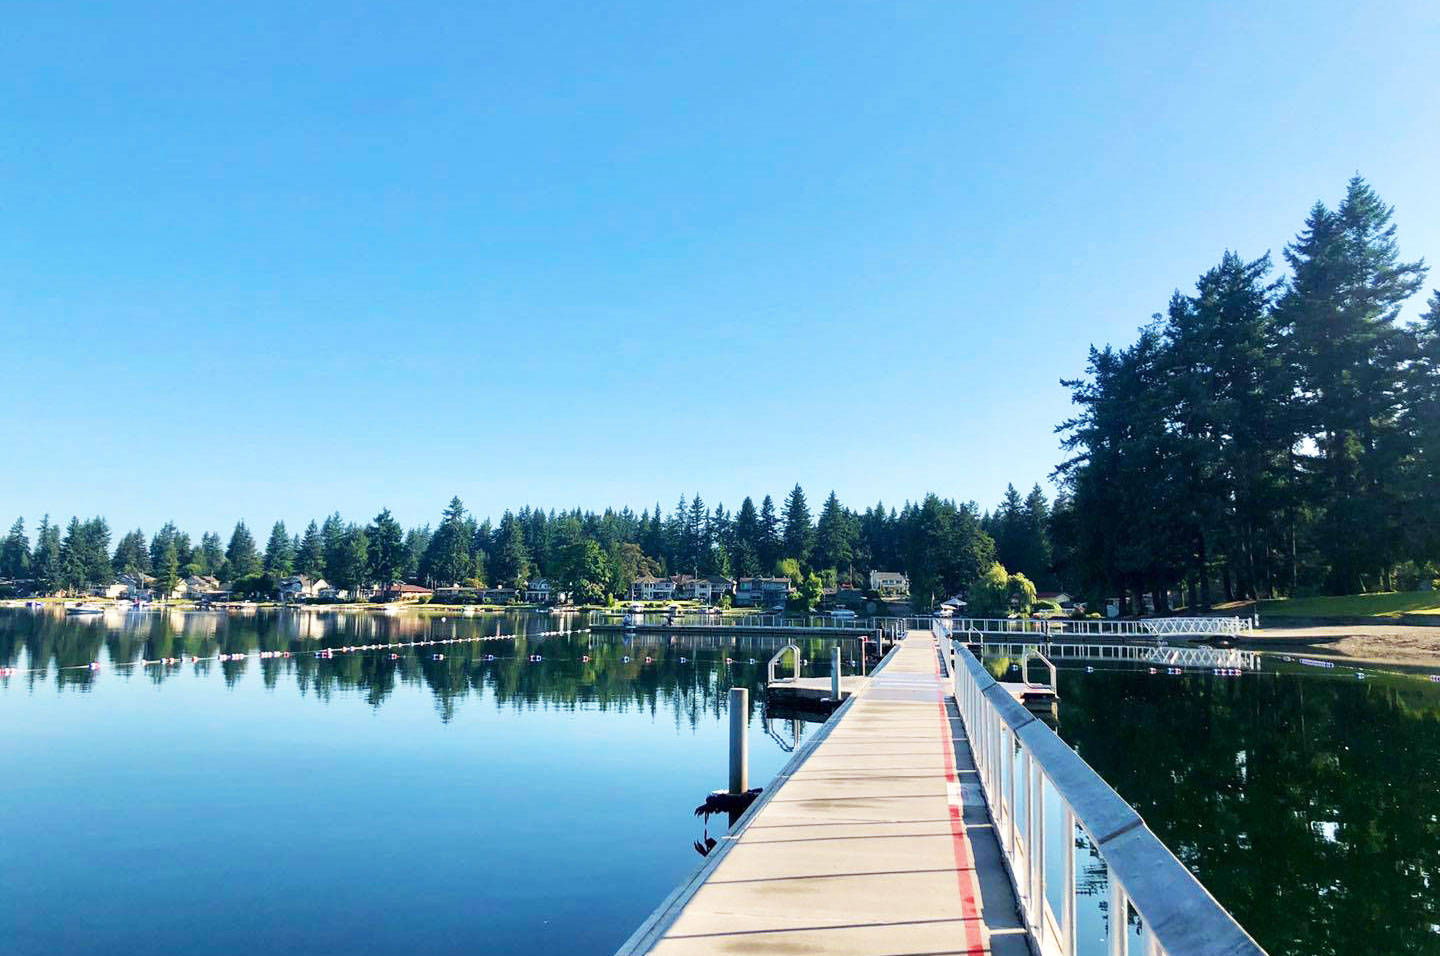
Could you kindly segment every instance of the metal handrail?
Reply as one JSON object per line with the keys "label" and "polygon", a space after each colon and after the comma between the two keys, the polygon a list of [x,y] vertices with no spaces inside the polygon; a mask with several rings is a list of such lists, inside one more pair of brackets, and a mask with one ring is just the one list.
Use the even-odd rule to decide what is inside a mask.
{"label": "metal handrail", "polygon": [[772,684],[776,682],[776,667],[787,651],[793,651],[793,680],[799,680],[800,674],[801,650],[797,644],[790,642],[780,649],[770,660],[767,666],[768,682]]}
{"label": "metal handrail", "polygon": [[[996,835],[1009,865],[1025,925],[1044,953],[1074,956],[1077,947],[1075,829],[1078,823],[1106,865],[1109,876],[1109,956],[1127,956],[1131,908],[1139,915],[1143,956],[1264,956],[1264,951],[1146,826],[1138,813],[1046,725],[1010,696],[960,640],[948,641],[955,700],[969,738]],[[1059,842],[1065,876],[1060,914],[1053,912],[1046,889],[1046,784],[1060,800],[1065,829]],[[949,628],[935,627],[936,634],[948,638]]]}
{"label": "metal handrail", "polygon": [[[1215,637],[1235,637],[1247,629],[1248,624],[1237,617],[1166,617],[1127,620],[1056,618],[978,618],[954,617],[934,619],[957,629],[1001,635],[1032,634],[1046,636],[1094,636],[1159,638],[1168,636]],[[927,621],[920,629],[929,629]]]}

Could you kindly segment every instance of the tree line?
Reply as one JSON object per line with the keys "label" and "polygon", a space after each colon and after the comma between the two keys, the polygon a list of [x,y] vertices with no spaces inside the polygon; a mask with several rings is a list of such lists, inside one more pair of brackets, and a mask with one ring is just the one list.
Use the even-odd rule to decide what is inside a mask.
{"label": "tree line", "polygon": [[1268,253],[1252,260],[1228,250],[1188,293],[1177,291],[1128,348],[1091,348],[1085,375],[1066,382],[1078,411],[1057,427],[1068,455],[1054,472],[1063,490],[1052,515],[1053,568],[1073,587],[1114,594],[1151,594],[1161,610],[1173,589],[1185,594],[1189,606],[1207,606],[1216,598],[1241,599],[1316,592],[1349,593],[1406,586],[1434,578],[1440,553],[1440,292],[1417,323],[1399,322],[1402,306],[1423,287],[1426,265],[1401,258],[1391,208],[1357,175],[1334,210],[1317,201],[1283,255],[1287,273],[1279,276]]}
{"label": "tree line", "polygon": [[0,544],[0,578],[31,581],[39,592],[79,591],[114,581],[121,573],[154,575],[159,593],[169,593],[178,581],[190,575],[215,576],[241,594],[272,594],[283,577],[300,573],[344,589],[408,582],[432,586],[521,586],[540,576],[581,603],[600,603],[626,596],[634,579],[646,575],[789,576],[812,604],[824,587],[848,584],[864,589],[866,571],[878,569],[907,572],[918,603],[930,604],[979,582],[999,557],[1040,581],[1049,580],[1048,504],[1037,486],[1022,503],[1012,489],[993,515],[930,493],[897,509],[880,502],[861,511],[847,508],[832,491],[814,515],[804,490],[796,484],[778,507],[771,495],[744,499],[736,511],[707,506],[700,496],[681,497],[667,514],[662,508],[553,511],[531,507],[505,512],[497,523],[476,517],[457,496],[448,503],[436,524],[404,529],[387,508],[362,525],[335,513],[295,533],[276,520],[262,548],[244,521],[237,522],[226,543],[217,532],[204,532],[198,540],[169,522],[148,539],[140,528],[125,533],[111,546],[111,531],[104,518],[75,519],[63,530],[44,516],[32,548],[22,517]]}

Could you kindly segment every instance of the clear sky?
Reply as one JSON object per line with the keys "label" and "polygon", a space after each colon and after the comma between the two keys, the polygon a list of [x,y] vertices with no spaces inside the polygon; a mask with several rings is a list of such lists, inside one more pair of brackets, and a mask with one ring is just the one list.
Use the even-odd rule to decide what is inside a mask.
{"label": "clear sky", "polygon": [[518,506],[643,506],[698,491],[711,506],[803,484],[815,502],[833,487],[852,506],[937,493],[992,505],[1007,484],[1042,481],[1059,457],[1053,426],[1069,409],[1059,378],[1080,372],[1090,343],[1122,342],[1228,248],[1277,256],[1316,199],[1335,202],[1359,170],[1396,209],[1403,254],[1440,261],[1439,5],[1430,0],[1393,3],[699,3],[105,3],[38,0],[7,5],[0,43],[0,340],[4,355],[0,517],[105,513],[118,528],[176,520],[191,531],[302,522],[335,509],[358,521],[388,505],[406,525],[433,520],[452,493],[483,515]]}

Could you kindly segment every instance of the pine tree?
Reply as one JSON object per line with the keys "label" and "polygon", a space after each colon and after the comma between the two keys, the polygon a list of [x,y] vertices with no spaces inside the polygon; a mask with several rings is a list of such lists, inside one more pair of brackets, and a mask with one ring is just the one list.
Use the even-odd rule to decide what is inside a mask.
{"label": "pine tree", "polygon": [[283,521],[276,521],[272,527],[263,558],[263,571],[273,579],[281,578],[290,575],[294,565],[294,546]]}
{"label": "pine tree", "polygon": [[296,551],[294,566],[295,572],[314,580],[319,580],[325,577],[325,554],[324,543],[317,523],[312,519],[307,526]]}
{"label": "pine tree", "polygon": [[262,571],[262,565],[254,539],[243,520],[236,523],[226,553],[226,558],[230,574],[233,580],[237,581],[257,575]]}
{"label": "pine tree", "polygon": [[47,513],[42,518],[37,534],[37,538],[31,562],[31,574],[41,594],[50,594],[62,588],[62,571],[61,539],[58,526],[51,524]]}
{"label": "pine tree", "polygon": [[440,524],[431,538],[421,563],[420,571],[422,578],[434,585],[453,585],[462,583],[471,576],[473,565],[470,549],[471,533],[466,529],[465,520],[466,510],[458,497],[453,497],[444,512]]}
{"label": "pine tree", "polygon": [[1398,463],[1395,451],[1404,365],[1410,351],[1408,336],[1396,323],[1402,304],[1420,288],[1426,271],[1423,262],[1400,261],[1392,211],[1358,175],[1348,185],[1345,198],[1334,213],[1317,202],[1301,235],[1284,251],[1294,276],[1279,306],[1310,414],[1311,437],[1319,453],[1315,462],[1317,502],[1324,512],[1315,537],[1330,590],[1343,594],[1377,586],[1400,549],[1399,505],[1394,480]]}
{"label": "pine tree", "polygon": [[180,577],[180,565],[178,551],[173,538],[165,544],[160,563],[155,568],[156,584],[157,592],[162,599],[169,599],[177,587]]}
{"label": "pine tree", "polygon": [[367,532],[369,549],[369,565],[376,581],[383,587],[387,587],[399,580],[403,572],[406,559],[403,530],[387,508],[377,515]]}
{"label": "pine tree", "polygon": [[14,523],[0,548],[0,577],[11,579],[26,578],[30,569],[30,544],[25,532],[23,517],[18,517]]}
{"label": "pine tree", "polygon": [[116,574],[132,574],[149,573],[151,568],[149,550],[142,531],[137,528],[122,537],[116,547],[112,562],[112,568]]}
{"label": "pine tree", "polygon": [[807,502],[801,486],[797,483],[787,497],[782,547],[783,556],[795,559],[803,565],[808,562],[813,544],[813,530]]}
{"label": "pine tree", "polygon": [[525,544],[523,530],[519,521],[511,512],[506,511],[502,516],[497,532],[497,552],[495,556],[493,571],[496,581],[508,582],[511,586],[519,587],[528,581],[531,571],[531,561],[530,554]]}
{"label": "pine tree", "polygon": [[837,494],[832,490],[826,500],[816,524],[815,537],[815,563],[819,568],[846,572],[847,577],[854,559],[859,533],[858,524],[853,517],[840,503]]}
{"label": "pine tree", "polygon": [[771,496],[767,494],[762,500],[759,517],[760,532],[759,547],[759,559],[766,574],[772,573],[776,563],[782,556],[782,540],[779,521],[775,505]]}
{"label": "pine tree", "polygon": [[369,554],[369,543],[365,529],[352,524],[342,532],[334,566],[329,569],[332,581],[336,586],[351,592],[352,596],[356,596],[356,591],[370,583]]}

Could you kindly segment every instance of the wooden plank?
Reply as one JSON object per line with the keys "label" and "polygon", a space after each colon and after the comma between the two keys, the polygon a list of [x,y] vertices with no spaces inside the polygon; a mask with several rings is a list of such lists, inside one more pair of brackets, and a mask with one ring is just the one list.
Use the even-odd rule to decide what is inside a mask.
{"label": "wooden plank", "polygon": [[644,944],[621,952],[682,956],[717,953],[802,952],[824,954],[965,953],[1029,954],[1028,944],[1016,914],[1013,891],[993,836],[961,724],[947,712],[948,678],[941,678],[936,643],[929,631],[913,631],[824,730],[824,737],[727,839],[733,841],[717,864],[701,870],[696,884],[673,896],[651,920]]}

